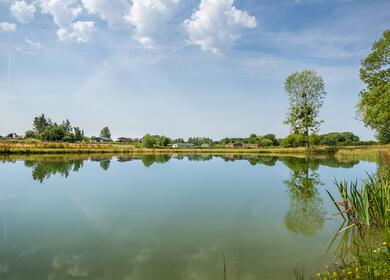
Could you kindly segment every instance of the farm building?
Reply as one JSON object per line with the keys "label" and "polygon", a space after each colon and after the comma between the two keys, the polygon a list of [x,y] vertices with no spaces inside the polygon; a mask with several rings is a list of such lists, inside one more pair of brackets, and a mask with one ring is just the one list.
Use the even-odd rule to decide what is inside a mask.
{"label": "farm building", "polygon": [[243,147],[246,148],[258,148],[261,146],[258,144],[244,144]]}
{"label": "farm building", "polygon": [[194,144],[188,143],[174,143],[176,144],[172,144],[172,148],[190,148],[194,147]]}
{"label": "farm building", "polygon": [[108,142],[112,142],[112,139],[108,138],[105,138],[92,136],[91,139],[92,142],[103,143]]}
{"label": "farm building", "polygon": [[229,143],[225,145],[225,148],[237,148],[242,147],[242,144],[240,143]]}

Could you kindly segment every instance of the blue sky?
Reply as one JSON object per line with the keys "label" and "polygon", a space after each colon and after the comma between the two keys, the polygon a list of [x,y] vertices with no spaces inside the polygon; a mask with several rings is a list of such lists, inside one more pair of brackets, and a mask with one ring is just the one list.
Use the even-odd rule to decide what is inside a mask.
{"label": "blue sky", "polygon": [[320,115],[325,121],[319,132],[351,131],[366,139],[371,139],[374,134],[356,119],[355,109],[359,92],[364,86],[359,79],[358,73],[361,59],[369,53],[372,43],[379,38],[384,30],[390,28],[390,1],[346,0],[136,0],[48,0],[22,1],[0,0],[0,136],[13,131],[21,133],[30,128],[34,116],[44,113],[57,121],[69,118],[74,125],[84,128],[87,135],[97,135],[103,126],[109,126],[114,137],[123,136],[139,137],[147,133],[165,134],[172,137],[209,136],[217,139],[226,136],[246,136],[252,133],[261,134],[274,133],[281,137],[289,134],[289,128],[283,124],[289,100],[283,90],[283,82],[291,72],[312,68],[324,78],[328,94]]}

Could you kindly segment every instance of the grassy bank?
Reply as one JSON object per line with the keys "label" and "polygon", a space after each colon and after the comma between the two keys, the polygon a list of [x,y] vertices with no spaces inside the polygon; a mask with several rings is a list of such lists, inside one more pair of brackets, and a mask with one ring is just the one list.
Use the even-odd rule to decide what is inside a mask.
{"label": "grassy bank", "polygon": [[62,143],[43,142],[29,143],[20,143],[0,142],[0,154],[77,154],[130,153],[190,153],[195,154],[199,153],[218,154],[249,154],[286,155],[294,154],[297,155],[324,155],[335,156],[339,159],[377,161],[381,153],[388,153],[390,150],[390,145],[359,146],[357,147],[330,147],[322,146],[307,148],[302,147],[296,148],[271,147],[269,148],[181,148],[177,149],[169,148],[140,148],[132,145],[114,144],[84,144]]}
{"label": "grassy bank", "polygon": [[365,279],[369,280],[374,279],[381,280],[390,279],[390,174],[388,169],[386,172],[376,174],[368,177],[360,187],[357,183],[338,182],[337,185],[339,191],[335,200],[330,192],[329,194],[334,203],[335,207],[344,220],[339,232],[339,242],[338,247],[340,254],[340,261],[336,263],[326,272],[317,274],[317,279]]}

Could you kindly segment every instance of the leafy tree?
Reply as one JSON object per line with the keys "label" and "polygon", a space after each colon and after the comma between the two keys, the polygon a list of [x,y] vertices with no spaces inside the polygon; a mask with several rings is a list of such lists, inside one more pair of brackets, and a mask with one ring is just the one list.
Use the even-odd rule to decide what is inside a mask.
{"label": "leafy tree", "polygon": [[70,122],[67,118],[66,120],[62,122],[62,126],[66,132],[72,132],[72,127]]}
{"label": "leafy tree", "polygon": [[259,140],[256,134],[251,134],[248,139],[248,142],[251,144],[256,144]]}
{"label": "leafy tree", "polygon": [[[290,106],[285,123],[290,125],[294,134],[303,134],[307,139],[311,132],[316,132],[318,129],[322,121],[319,120],[319,110],[323,104],[323,100],[326,94],[324,86],[324,82],[322,78],[312,70],[303,70],[305,71],[292,73],[286,80],[284,86],[285,90],[289,97]],[[306,147],[310,142],[306,139]]]}
{"label": "leafy tree", "polygon": [[142,138],[141,145],[146,148],[151,148],[155,146],[156,144],[156,140],[152,135],[148,134],[147,134]]}
{"label": "leafy tree", "polygon": [[172,144],[180,143],[184,143],[185,142],[183,138],[176,138],[178,139],[174,139],[170,142],[172,142]]}
{"label": "leafy tree", "polygon": [[159,147],[165,147],[172,142],[171,139],[165,136],[161,135],[153,135],[147,134],[142,138],[141,143],[141,145],[146,148]]}
{"label": "leafy tree", "polygon": [[76,142],[80,142],[84,140],[85,136],[84,135],[84,131],[82,130],[78,127],[74,127],[73,130],[74,128],[74,139]]}
{"label": "leafy tree", "polygon": [[274,143],[271,145],[275,146],[278,146],[279,144],[279,142],[274,134],[267,134],[263,136],[262,139],[268,139],[272,141]]}
{"label": "leafy tree", "polygon": [[342,133],[336,132],[331,132],[333,133],[329,133],[321,135],[318,137],[320,138],[319,143],[320,145],[333,146],[340,146],[355,145],[359,145],[360,141],[359,137],[350,132],[340,132]]}
{"label": "leafy tree", "polygon": [[267,146],[271,146],[273,145],[273,141],[270,139],[265,138],[261,140],[260,145],[265,147]]}
{"label": "leafy tree", "polygon": [[66,134],[66,132],[63,127],[55,123],[46,129],[45,130],[42,134],[42,139],[46,141],[62,141],[64,138]]}
{"label": "leafy tree", "polygon": [[305,137],[301,134],[290,134],[290,135],[283,139],[282,144],[284,147],[296,147],[305,146],[307,141],[306,141]]}
{"label": "leafy tree", "polygon": [[39,134],[44,132],[52,123],[50,119],[48,118],[47,120],[44,114],[41,114],[43,115],[34,118],[33,125],[33,130],[37,133]]}
{"label": "leafy tree", "polygon": [[32,130],[29,130],[25,132],[25,138],[35,138],[36,137],[36,133]]}
{"label": "leafy tree", "polygon": [[358,104],[358,113],[366,126],[375,130],[377,138],[380,143],[390,143],[390,29],[385,31],[379,41],[378,41],[373,44],[372,51],[362,62],[362,67],[360,70],[360,79],[366,84],[366,88],[360,92],[360,100]]}
{"label": "leafy tree", "polygon": [[104,127],[101,131],[100,133],[100,137],[105,138],[106,138],[110,139],[111,137],[111,133],[109,128],[108,127]]}
{"label": "leafy tree", "polygon": [[213,140],[209,138],[203,137],[190,137],[187,142],[195,145],[196,146],[201,146],[203,144],[207,144],[211,145],[213,142]]}

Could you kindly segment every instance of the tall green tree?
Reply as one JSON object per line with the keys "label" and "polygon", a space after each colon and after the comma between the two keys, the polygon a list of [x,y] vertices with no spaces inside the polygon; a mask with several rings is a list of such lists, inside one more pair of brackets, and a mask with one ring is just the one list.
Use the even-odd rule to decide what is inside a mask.
{"label": "tall green tree", "polygon": [[306,139],[306,146],[309,146],[308,136],[312,133],[317,131],[322,122],[319,118],[319,111],[323,104],[323,100],[326,95],[324,80],[315,72],[311,70],[303,70],[305,71],[292,73],[286,80],[284,86],[285,91],[289,97],[289,109],[285,123],[291,126],[292,132],[295,134],[303,134]]}
{"label": "tall green tree", "polygon": [[111,133],[109,128],[108,127],[104,127],[101,131],[100,133],[100,137],[105,138],[111,138]]}
{"label": "tall green tree", "polygon": [[35,117],[33,123],[33,130],[37,133],[39,134],[44,132],[52,123],[50,119],[48,117],[47,119],[43,113],[42,115]]}
{"label": "tall green tree", "polygon": [[378,41],[373,44],[372,51],[362,62],[362,66],[360,70],[360,79],[366,84],[366,88],[360,92],[360,100],[358,104],[358,113],[366,126],[375,130],[378,141],[382,143],[390,143],[390,29],[383,32],[383,36]]}

